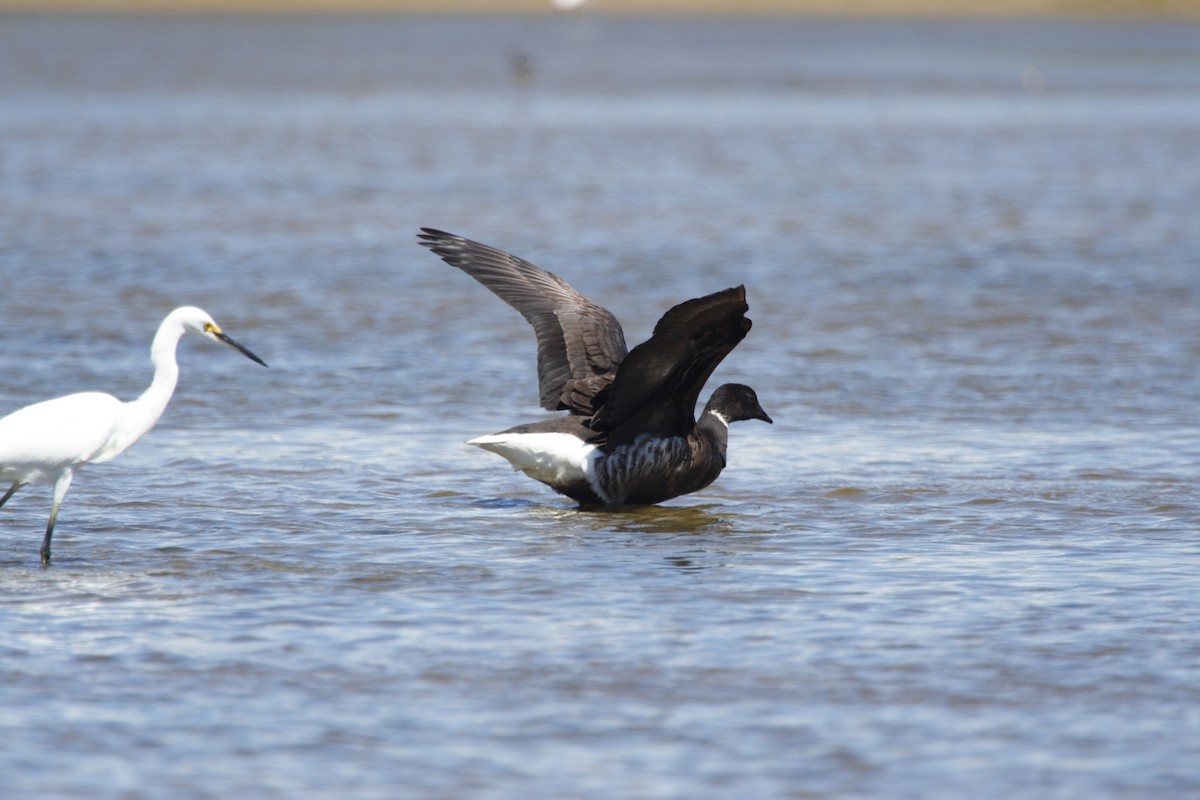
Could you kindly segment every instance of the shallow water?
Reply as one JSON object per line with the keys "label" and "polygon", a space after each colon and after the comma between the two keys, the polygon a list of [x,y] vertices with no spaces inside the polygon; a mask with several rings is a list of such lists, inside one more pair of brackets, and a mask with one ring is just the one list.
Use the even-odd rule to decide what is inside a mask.
{"label": "shallow water", "polygon": [[[149,381],[148,339],[172,306],[197,303],[272,365],[269,371],[197,339],[183,342],[181,387],[160,426],[126,456],[78,476],[59,521],[53,568],[36,563],[49,491],[28,488],[0,511],[0,771],[8,797],[611,797],[1180,798],[1200,795],[1197,435],[1200,208],[1200,28],[1187,24],[638,21],[618,19],[4,17],[0,17],[0,391],[3,411],[67,391],[101,388],[131,398]],[[533,338],[519,315],[414,244],[418,225],[435,225],[500,246],[557,272],[620,316],[633,343],[676,301],[745,282],[756,327],[713,378],[752,383],[777,424],[735,426],[729,468],[710,489],[651,509],[585,514],[462,440],[537,418]]]}

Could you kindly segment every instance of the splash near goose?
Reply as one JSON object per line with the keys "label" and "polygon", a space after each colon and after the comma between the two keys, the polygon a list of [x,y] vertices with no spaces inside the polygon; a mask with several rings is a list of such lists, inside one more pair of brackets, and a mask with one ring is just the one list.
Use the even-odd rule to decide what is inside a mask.
{"label": "splash near goose", "polygon": [[750,387],[732,383],[717,387],[697,421],[693,414],[701,389],[717,366],[751,329],[743,285],[680,303],[664,313],[648,340],[628,351],[621,326],[613,314],[583,297],[562,279],[504,251],[435,229],[422,227],[418,241],[449,264],[467,273],[523,315],[535,331],[541,407],[567,414],[469,440],[471,444],[504,456],[515,468],[588,508],[654,504],[702,489],[713,482],[726,465],[729,424],[752,419],[772,422]]}

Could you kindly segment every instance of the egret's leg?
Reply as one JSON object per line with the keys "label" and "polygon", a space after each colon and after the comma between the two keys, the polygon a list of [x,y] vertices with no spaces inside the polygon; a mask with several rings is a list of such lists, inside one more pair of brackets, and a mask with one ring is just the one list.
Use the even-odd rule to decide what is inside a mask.
{"label": "egret's leg", "polygon": [[15,482],[0,500],[0,506],[1,508],[22,485],[21,483]]}
{"label": "egret's leg", "polygon": [[40,549],[41,563],[45,566],[49,565],[51,554],[51,539],[59,510],[73,479],[73,471],[68,469],[59,476],[54,486],[52,508],[46,532]]}

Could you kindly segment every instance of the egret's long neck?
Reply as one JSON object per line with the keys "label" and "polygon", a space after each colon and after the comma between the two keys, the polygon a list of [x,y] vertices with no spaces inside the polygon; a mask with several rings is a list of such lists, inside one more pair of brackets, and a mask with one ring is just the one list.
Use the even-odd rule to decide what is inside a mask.
{"label": "egret's long neck", "polygon": [[158,329],[151,346],[151,359],[154,366],[154,377],[149,387],[135,400],[126,404],[125,423],[125,447],[131,446],[151,430],[161,417],[176,387],[179,373],[176,357],[177,344],[186,330],[168,317]]}

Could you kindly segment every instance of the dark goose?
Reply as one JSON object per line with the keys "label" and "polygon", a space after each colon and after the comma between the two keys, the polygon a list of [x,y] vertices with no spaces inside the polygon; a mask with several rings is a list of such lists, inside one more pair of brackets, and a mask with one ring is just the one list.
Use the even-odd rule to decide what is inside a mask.
{"label": "dark goose", "polygon": [[650,339],[628,352],[620,324],[609,311],[590,302],[557,276],[503,251],[440,230],[423,227],[418,240],[448,263],[469,274],[522,314],[534,329],[537,340],[541,407],[571,413],[467,442],[502,455],[517,469],[587,507],[655,504],[709,486],[725,467],[729,423],[753,418],[772,423],[750,386],[725,383],[714,392],[698,421],[693,416],[699,393],[715,368],[751,328],[743,285],[677,304],[661,317]]}

